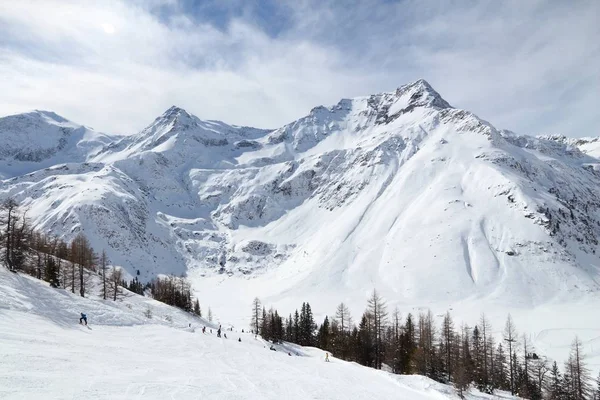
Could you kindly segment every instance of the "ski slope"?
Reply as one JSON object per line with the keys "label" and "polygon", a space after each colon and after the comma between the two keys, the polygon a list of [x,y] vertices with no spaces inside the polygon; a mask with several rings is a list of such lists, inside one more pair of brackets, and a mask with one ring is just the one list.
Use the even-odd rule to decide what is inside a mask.
{"label": "ski slope", "polygon": [[[457,399],[454,389],[420,376],[399,376],[331,358],[331,363],[324,363],[324,353],[318,349],[287,345],[277,346],[277,351],[271,351],[268,344],[248,333],[242,334],[238,326],[227,332],[228,339],[218,338],[208,330],[203,335],[200,328],[208,322],[144,297],[133,295],[120,302],[81,298],[64,290],[53,289],[31,277],[15,275],[0,268],[0,398],[9,400],[24,399],[221,399],[329,399]],[[512,398],[505,394],[490,396],[471,391],[467,399]],[[79,312],[87,312],[91,330],[77,324]],[[149,308],[153,311],[153,319],[146,318],[142,312]],[[172,322],[163,319],[169,314]]]}

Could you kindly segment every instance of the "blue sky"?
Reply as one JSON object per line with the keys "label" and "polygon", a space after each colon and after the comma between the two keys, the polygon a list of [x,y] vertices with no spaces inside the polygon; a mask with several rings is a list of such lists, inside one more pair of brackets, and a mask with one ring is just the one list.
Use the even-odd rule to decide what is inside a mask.
{"label": "blue sky", "polygon": [[600,1],[460,1],[374,0],[352,1],[164,0],[96,1],[22,0],[18,2],[0,2],[0,116],[35,109],[47,109],[105,132],[135,133],[174,103],[204,119],[219,119],[231,123],[274,128],[305,115],[313,106],[334,104],[341,98],[392,90],[405,83],[424,77],[453,106],[471,110],[497,127],[528,134],[559,133],[574,137],[600,135]]}

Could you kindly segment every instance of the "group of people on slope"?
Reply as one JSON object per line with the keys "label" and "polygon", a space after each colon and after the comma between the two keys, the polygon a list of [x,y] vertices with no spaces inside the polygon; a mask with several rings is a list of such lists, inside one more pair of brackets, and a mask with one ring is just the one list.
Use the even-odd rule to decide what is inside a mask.
{"label": "group of people on slope", "polygon": [[[82,326],[83,325],[87,326],[87,315],[84,313],[80,313],[80,318],[79,322]],[[222,328],[220,324],[219,327],[217,331],[217,337],[221,337]],[[325,361],[329,363],[329,355],[327,352],[325,355]],[[203,326],[202,331],[203,334],[206,334],[206,326]],[[271,344],[270,349],[271,350],[276,351],[275,347]],[[224,333],[224,338],[227,339],[226,333]],[[238,338],[238,342],[241,342],[241,338],[242,337]],[[212,329],[210,329],[210,333],[212,334]],[[288,355],[291,356],[291,353],[288,352]],[[232,331],[232,328],[230,328],[230,331]]]}

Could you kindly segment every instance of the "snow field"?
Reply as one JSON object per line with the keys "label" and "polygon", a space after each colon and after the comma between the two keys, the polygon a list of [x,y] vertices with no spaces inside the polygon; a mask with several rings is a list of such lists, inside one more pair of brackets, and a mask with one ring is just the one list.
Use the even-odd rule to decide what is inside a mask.
{"label": "snow field", "polygon": [[[269,344],[249,333],[224,331],[228,339],[216,338],[216,331],[202,335],[201,328],[205,321],[139,296],[131,296],[118,303],[96,299],[85,299],[61,290],[52,289],[31,277],[21,276],[0,269],[0,398],[5,399],[182,399],[387,399],[457,399],[453,388],[418,376],[399,376],[331,358],[331,363],[324,363],[324,352],[317,349],[288,345],[277,346],[277,351],[269,351]],[[142,316],[143,306],[150,307],[155,315],[163,313],[173,316],[172,325],[155,317],[148,319]],[[91,330],[77,323],[80,311],[87,312]],[[468,399],[488,399],[493,397],[472,392]]]}

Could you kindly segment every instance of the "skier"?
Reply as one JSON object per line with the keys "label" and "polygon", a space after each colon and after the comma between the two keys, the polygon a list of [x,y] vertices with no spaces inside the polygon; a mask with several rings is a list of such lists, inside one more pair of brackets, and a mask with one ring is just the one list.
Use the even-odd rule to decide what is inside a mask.
{"label": "skier", "polygon": [[242,337],[238,338],[238,342],[241,342],[241,338]]}
{"label": "skier", "polygon": [[87,326],[87,318],[86,314],[82,313],[81,314],[80,321],[79,323],[83,325],[84,321],[85,322],[85,326]]}
{"label": "skier", "polygon": [[224,338],[227,339],[227,336],[225,332],[224,334]]}
{"label": "skier", "polygon": [[220,339],[221,335],[221,328],[219,328],[217,332],[217,337],[219,337]]}
{"label": "skier", "polygon": [[205,334],[206,330],[206,326],[203,326],[202,331],[203,334]]}
{"label": "skier", "polygon": [[326,353],[325,360],[325,362],[329,362],[329,355],[330,354]]}

